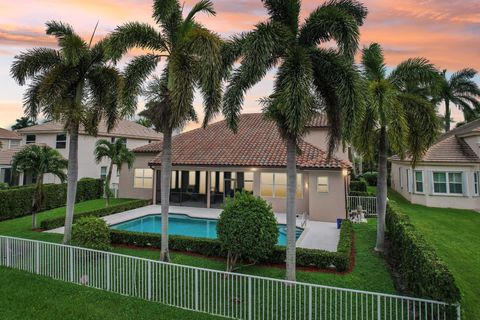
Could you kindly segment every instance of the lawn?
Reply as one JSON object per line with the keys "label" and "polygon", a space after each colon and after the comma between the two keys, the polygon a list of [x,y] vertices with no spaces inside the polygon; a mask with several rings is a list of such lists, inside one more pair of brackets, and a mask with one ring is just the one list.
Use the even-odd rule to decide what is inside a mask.
{"label": "lawn", "polygon": [[[355,225],[355,266],[353,272],[346,274],[339,274],[298,270],[297,277],[298,281],[370,291],[389,293],[395,293],[392,281],[383,258],[374,252],[376,221],[371,219],[368,224]],[[31,217],[28,216],[11,220],[0,222],[0,234],[25,238],[56,242],[61,242],[61,235],[43,233],[30,230],[31,226]],[[172,252],[171,257],[173,263],[220,270],[226,270],[225,262],[221,259],[215,259],[175,252]],[[286,272],[282,267],[260,266],[245,266],[237,272],[276,278],[284,278]],[[156,250],[136,249],[117,247],[113,251],[120,253],[154,259],[158,259],[160,253]],[[92,200],[76,205],[76,213],[104,206],[104,200]],[[39,222],[45,219],[64,215],[64,209],[60,208],[43,212],[38,215]],[[12,289],[21,286],[22,279],[12,281]],[[52,286],[57,285],[68,287],[72,285],[52,281]],[[98,302],[104,293],[95,290],[91,292],[98,292]],[[114,199],[114,204],[129,200],[119,199]],[[28,275],[36,279],[37,276]],[[96,293],[90,293],[93,297]],[[44,279],[40,281],[49,282]],[[35,299],[33,304],[37,304]],[[40,308],[39,304],[35,308]],[[4,270],[0,269],[2,274]],[[39,301],[40,304],[45,302]]]}
{"label": "lawn", "polygon": [[480,226],[480,213],[468,210],[433,208],[411,204],[400,195],[393,191],[389,191],[389,199],[396,201],[400,206],[404,212],[410,216],[412,222],[424,236],[429,243],[436,249],[438,255],[445,261],[452,272],[459,287],[462,293],[462,311],[464,319],[480,319],[480,255],[479,251],[480,239],[480,234],[478,229]]}

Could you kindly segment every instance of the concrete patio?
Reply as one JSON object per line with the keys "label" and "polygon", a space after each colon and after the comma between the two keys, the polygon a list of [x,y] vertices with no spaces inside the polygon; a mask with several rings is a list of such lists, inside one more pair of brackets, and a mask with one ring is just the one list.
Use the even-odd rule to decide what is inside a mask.
{"label": "concrete patio", "polygon": [[[305,226],[302,227],[303,219],[297,218],[297,226],[305,229],[296,244],[298,248],[320,249],[330,251],[336,251],[340,232],[336,227],[336,223],[332,223],[308,220]],[[115,214],[103,217],[109,226],[148,215],[157,214],[161,213],[161,205],[151,205]],[[221,209],[174,206],[170,206],[170,213],[186,214],[192,217],[203,218],[217,219],[222,211]],[[278,224],[286,224],[286,215],[283,213],[275,213]],[[56,229],[45,231],[46,232],[63,234],[65,228],[61,227]]]}

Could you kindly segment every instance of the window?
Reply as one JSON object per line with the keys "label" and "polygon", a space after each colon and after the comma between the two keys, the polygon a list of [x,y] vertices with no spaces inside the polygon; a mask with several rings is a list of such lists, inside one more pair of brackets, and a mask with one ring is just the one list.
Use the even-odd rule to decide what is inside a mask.
{"label": "window", "polygon": [[453,194],[463,194],[463,178],[461,172],[433,172],[433,182],[434,190],[433,188],[434,193]]}
{"label": "window", "polygon": [[244,172],[244,187],[243,185],[244,190],[251,192],[253,192],[254,174],[253,172]]}
{"label": "window", "polygon": [[[287,190],[287,173],[261,173],[261,196],[267,197],[280,198],[286,198]],[[302,175],[299,173],[296,180],[297,180],[296,197],[301,199],[303,196],[302,179]]]}
{"label": "window", "polygon": [[20,144],[20,140],[9,140],[9,148],[14,148],[19,146]]}
{"label": "window", "polygon": [[36,135],[34,135],[28,134],[30,135],[26,135],[26,144],[32,144],[36,142]]}
{"label": "window", "polygon": [[415,171],[415,192],[419,193],[423,193],[424,191],[423,175],[423,171]]}
{"label": "window", "polygon": [[401,167],[399,167],[399,182],[400,188],[403,188],[402,173]]}
{"label": "window", "polygon": [[67,138],[66,134],[57,134],[56,139],[56,149],[65,149],[66,147],[66,142]]}
{"label": "window", "polygon": [[101,179],[105,180],[107,175],[107,167],[105,166],[103,166],[99,169],[101,169],[100,176]]}
{"label": "window", "polygon": [[153,170],[148,168],[149,169],[135,169],[134,172],[134,188],[152,188],[153,184]]}
{"label": "window", "polygon": [[479,195],[480,183],[479,178],[480,172],[474,172],[474,193],[475,195]]}
{"label": "window", "polygon": [[317,192],[320,193],[328,193],[329,191],[329,184],[328,177],[324,176],[320,176],[318,177],[317,178]]}

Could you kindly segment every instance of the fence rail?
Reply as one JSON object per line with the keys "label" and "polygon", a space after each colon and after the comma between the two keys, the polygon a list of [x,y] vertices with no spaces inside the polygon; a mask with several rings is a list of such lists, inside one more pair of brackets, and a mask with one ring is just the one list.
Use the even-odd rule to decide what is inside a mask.
{"label": "fence rail", "polygon": [[365,210],[366,214],[366,216],[377,216],[376,207],[376,197],[354,196],[347,196],[347,210],[349,213],[353,210],[356,210],[358,205],[361,205],[363,210]]}
{"label": "fence rail", "polygon": [[450,305],[442,302],[408,297],[339,288],[231,273],[179,265],[118,254],[39,241],[0,236],[0,265],[41,275],[64,281],[191,310],[237,319],[335,319],[396,320],[433,319],[437,320],[460,319],[460,305]]}

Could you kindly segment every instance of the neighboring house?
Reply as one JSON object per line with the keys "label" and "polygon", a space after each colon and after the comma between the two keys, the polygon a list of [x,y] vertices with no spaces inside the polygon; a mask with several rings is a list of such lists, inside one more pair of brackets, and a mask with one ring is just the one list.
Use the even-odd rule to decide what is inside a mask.
{"label": "neighboring house", "polygon": [[2,150],[14,148],[18,147],[20,145],[21,137],[21,136],[16,133],[16,132],[1,128],[0,129],[0,150]]}
{"label": "neighboring house", "polygon": [[433,207],[438,207],[480,210],[480,119],[452,130],[441,136],[437,142],[427,150],[420,162],[413,169],[408,158],[403,160],[396,156],[392,157],[391,178],[392,188],[401,194],[411,202]]}
{"label": "neighboring house", "polygon": [[[161,135],[153,130],[140,125],[132,121],[120,120],[115,127],[108,133],[105,122],[101,122],[98,129],[98,135],[95,137],[88,134],[81,127],[79,137],[79,148],[78,152],[79,162],[79,179],[85,177],[102,178],[106,177],[109,164],[109,160],[104,160],[98,164],[95,162],[94,155],[95,144],[100,139],[106,139],[112,141],[116,139],[124,139],[129,149],[135,148],[151,142],[161,140]],[[69,143],[69,135],[65,133],[63,124],[53,121],[20,129],[17,131],[21,138],[21,147],[30,144],[43,144],[49,146],[58,150],[66,160],[68,159]],[[19,180],[19,184],[28,184],[34,182],[34,177],[27,174],[21,176]],[[118,176],[116,168],[114,168],[111,181],[113,189],[118,186]],[[8,152],[2,155],[2,151],[0,151],[0,159],[5,162],[12,157],[15,152]],[[45,183],[59,183],[58,178],[46,174]]]}
{"label": "neighboring house", "polygon": [[[242,114],[240,118],[238,133],[234,133],[228,128],[224,120],[205,127],[186,132],[173,137],[172,163],[173,167],[170,201],[172,205],[218,208],[222,206],[226,197],[233,196],[235,190],[244,189],[261,196],[272,204],[274,212],[286,212],[286,147],[274,123],[264,118],[262,114]],[[347,175],[351,165],[346,152],[338,150],[331,159],[327,161],[327,122],[322,116],[310,124],[309,133],[298,143],[301,151],[297,159],[298,176],[297,183],[297,213],[309,213],[311,219],[332,222],[339,218],[345,217],[345,200],[347,185]],[[162,143],[156,142],[134,149],[136,159],[133,170],[122,169],[120,177],[119,196],[124,197],[153,199],[154,203],[160,203],[160,175]]]}

